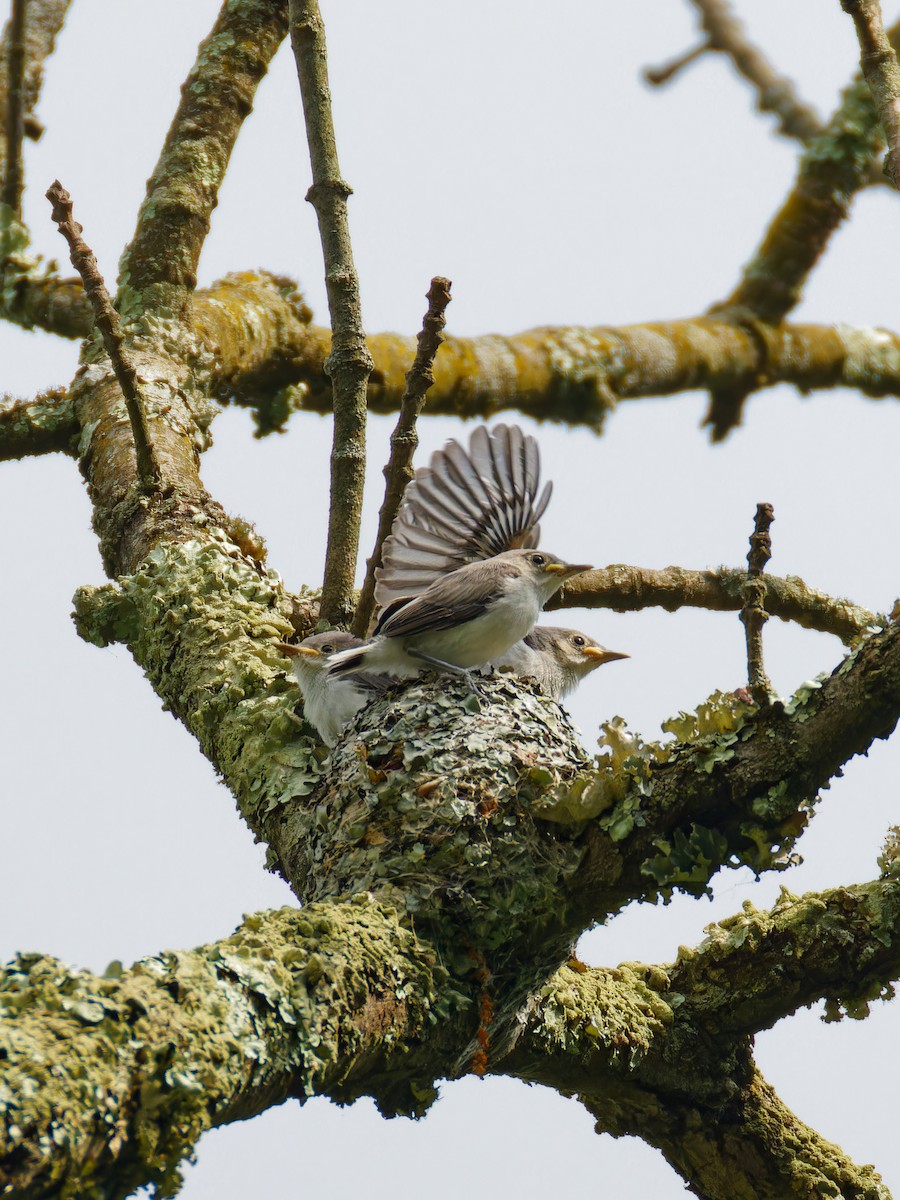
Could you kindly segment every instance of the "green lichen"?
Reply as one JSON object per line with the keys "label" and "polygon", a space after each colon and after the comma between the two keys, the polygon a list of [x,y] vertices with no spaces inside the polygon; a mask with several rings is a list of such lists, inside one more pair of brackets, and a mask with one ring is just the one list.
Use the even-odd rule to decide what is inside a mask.
{"label": "green lichen", "polygon": [[673,1022],[672,1008],[647,982],[646,971],[626,965],[613,969],[578,969],[569,965],[562,968],[540,989],[530,1019],[529,1038],[538,1042],[546,1052],[585,1060],[600,1051],[609,1063],[628,1072],[633,1072],[645,1058],[658,1037],[666,1032]]}
{"label": "green lichen", "polygon": [[[179,1164],[190,1157],[199,1135],[223,1118],[252,1113],[257,1102],[293,1094],[302,1098],[326,1089],[335,1097],[373,1094],[395,1110],[420,1115],[435,1096],[432,1077],[415,1074],[408,1049],[468,1006],[430,950],[400,925],[395,912],[362,894],[348,901],[251,915],[230,938],[195,951],[159,954],[100,976],[67,968],[53,958],[21,954],[0,976],[4,1077],[0,1090],[0,1161],[15,1162],[21,1148],[31,1148],[30,1170],[44,1193],[85,1200],[127,1195],[147,1183],[162,1197],[175,1195],[180,1185]],[[368,1022],[363,1003],[378,1003],[378,1018]],[[364,1069],[353,1077],[357,1055]]]}
{"label": "green lichen", "polygon": [[307,874],[303,888],[313,897],[333,895],[351,887],[374,890],[413,916],[417,929],[443,923],[446,929],[463,927],[468,941],[486,953],[501,946],[508,953],[532,940],[536,919],[553,925],[565,908],[565,882],[577,868],[581,852],[538,820],[543,796],[569,779],[587,760],[561,707],[534,688],[501,676],[481,682],[478,712],[468,706],[469,694],[463,681],[426,678],[390,693],[364,710],[332,753],[328,778],[295,817],[295,836],[305,848]]}

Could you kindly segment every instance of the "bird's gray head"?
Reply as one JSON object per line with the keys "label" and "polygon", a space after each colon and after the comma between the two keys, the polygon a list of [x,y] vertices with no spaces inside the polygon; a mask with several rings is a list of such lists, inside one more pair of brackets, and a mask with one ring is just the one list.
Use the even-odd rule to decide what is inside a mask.
{"label": "bird's gray head", "polygon": [[534,549],[518,549],[505,552],[492,560],[502,564],[509,574],[528,578],[538,587],[545,599],[549,599],[567,579],[594,568],[587,564],[570,564],[546,551]]}
{"label": "bird's gray head", "polygon": [[324,669],[330,656],[340,651],[349,649],[362,645],[362,640],[347,632],[338,630],[334,630],[312,635],[297,644],[276,642],[276,648],[292,659],[292,664],[297,670],[317,670]]}
{"label": "bird's gray head", "polygon": [[580,678],[602,665],[614,661],[629,658],[628,654],[609,650],[587,635],[575,630],[560,627],[536,626],[524,641],[534,649],[550,654],[559,666],[567,672],[573,672]]}

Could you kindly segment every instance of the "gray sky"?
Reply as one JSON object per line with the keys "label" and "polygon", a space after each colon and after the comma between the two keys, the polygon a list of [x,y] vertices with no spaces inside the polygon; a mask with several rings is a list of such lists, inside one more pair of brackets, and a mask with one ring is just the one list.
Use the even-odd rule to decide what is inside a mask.
{"label": "gray sky", "polygon": [[[349,214],[368,330],[417,331],[432,274],[454,280],[448,328],[455,333],[515,332],[538,324],[613,324],[694,315],[728,292],[792,178],[796,157],[722,61],[703,61],[663,92],[644,88],[639,71],[694,44],[692,9],[681,0],[620,4],[559,0],[552,13],[537,3],[323,0],[342,169],[355,191]],[[187,733],[161,707],[123,647],[99,650],[78,641],[68,616],[76,586],[103,580],[87,500],[72,462],[46,458],[0,468],[0,507],[5,523],[0,878],[0,953],[39,949],[86,968],[224,937],[247,911],[291,902]],[[551,551],[577,560],[694,567],[743,564],[757,500],[775,504],[772,568],[879,610],[897,595],[898,404],[837,392],[802,398],[781,387],[751,400],[744,425],[723,448],[707,444],[703,395],[622,404],[602,438],[549,425],[539,429],[545,476],[556,481],[542,540]],[[656,1151],[629,1139],[598,1138],[585,1111],[552,1093],[501,1080],[449,1084],[424,1122],[382,1121],[367,1101],[343,1111],[322,1101],[286,1107],[204,1138],[182,1194],[188,1200],[291,1193],[446,1200],[506,1192],[531,1200],[558,1186],[570,1199],[677,1200],[684,1188]],[[56,258],[63,252],[42,193],[56,175],[71,191],[87,237],[111,280],[197,45],[214,20],[217,0],[79,1],[46,76],[43,142],[28,148],[26,211],[38,248]],[[636,907],[582,939],[587,962],[665,961],[747,900],[770,905],[783,882],[795,892],[872,879],[886,827],[897,819],[898,744],[878,744],[825,793],[794,872],[754,883],[746,871],[723,874],[713,902],[677,899],[666,908]],[[293,61],[282,51],[240,139],[201,265],[201,284],[232,270],[262,266],[299,278],[320,323],[328,322],[314,212],[303,200],[309,180]],[[823,1025],[816,1007],[757,1039],[759,1065],[797,1114],[900,1188],[895,1096],[883,1060],[898,1047],[900,1008],[879,1003],[868,1021]],[[617,713],[650,738],[662,719],[744,681],[743,631],[736,615],[574,612],[566,620],[633,658],[595,673],[569,706],[591,748],[599,722]],[[295,416],[287,435],[255,442],[248,415],[228,411],[215,424],[216,446],[203,460],[204,481],[228,509],[256,521],[288,586],[319,583],[326,516],[329,421]],[[809,285],[798,318],[897,327],[900,199],[880,188],[862,196]],[[852,23],[836,2],[757,0],[742,6],[754,35],[824,113],[857,61]],[[75,346],[0,326],[1,388],[25,395],[72,377]],[[766,630],[767,666],[783,694],[841,660],[838,641],[771,621]],[[363,547],[371,547],[390,420],[373,419]],[[446,419],[421,421],[421,458],[462,428]]]}

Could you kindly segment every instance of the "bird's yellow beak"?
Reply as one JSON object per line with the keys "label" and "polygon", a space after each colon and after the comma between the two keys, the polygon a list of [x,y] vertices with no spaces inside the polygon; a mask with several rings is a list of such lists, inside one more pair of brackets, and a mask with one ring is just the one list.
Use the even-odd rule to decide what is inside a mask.
{"label": "bird's yellow beak", "polygon": [[549,573],[562,574],[565,579],[581,573],[592,570],[593,566],[589,564],[549,563],[545,565],[544,570]]}
{"label": "bird's yellow beak", "polygon": [[311,647],[306,647],[293,644],[279,642],[275,644],[275,648],[289,657],[308,656],[319,656],[320,652],[316,649]]}
{"label": "bird's yellow beak", "polygon": [[595,661],[597,665],[602,665],[609,662],[629,658],[629,654],[608,650],[601,647],[585,647],[582,652],[585,657]]}

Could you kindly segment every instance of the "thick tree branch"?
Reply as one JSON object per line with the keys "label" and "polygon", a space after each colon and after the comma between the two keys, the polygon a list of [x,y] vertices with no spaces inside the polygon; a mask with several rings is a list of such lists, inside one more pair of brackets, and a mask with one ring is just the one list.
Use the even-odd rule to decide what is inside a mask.
{"label": "thick tree branch", "polygon": [[316,211],[323,251],[327,295],[333,335],[332,349],[323,367],[333,386],[334,431],[331,458],[331,485],[326,559],[321,604],[322,618],[335,625],[351,620],[365,474],[366,389],[373,366],[363,330],[358,282],[350,242],[347,202],[351,189],[341,176],[332,117],[323,21],[316,0],[289,0],[291,39],[299,78],[313,180],[307,196]]}
{"label": "thick tree branch", "polygon": [[0,396],[0,462],[56,452],[61,452],[74,456],[77,452],[79,431],[68,389],[60,388],[42,393],[29,400],[19,400],[9,396]]}
{"label": "thick tree branch", "polygon": [[[737,569],[723,567],[716,570],[694,571],[672,566],[656,570],[617,564],[587,573],[568,584],[547,606],[548,610],[573,607],[608,608],[621,612],[657,607],[672,612],[684,607],[697,607],[712,611],[741,611],[746,573]],[[809,629],[833,634],[849,645],[854,645],[866,631],[885,624],[888,619],[843,599],[835,599],[809,586],[800,578],[793,576],[782,578],[766,575],[766,607],[769,614]]]}
{"label": "thick tree branch", "polygon": [[182,97],[138,215],[136,232],[121,261],[117,307],[125,322],[145,311],[159,311],[179,321],[189,317],[198,262],[224,175],[240,129],[252,109],[255,92],[288,29],[285,6],[272,0],[225,0],[211,33],[199,48],[198,56],[182,88]]}
{"label": "thick tree branch", "polygon": [[[534,418],[599,427],[618,401],[701,389],[746,391],[786,382],[804,392],[842,386],[875,397],[900,395],[900,336],[885,330],[842,326],[790,325],[774,328],[756,325],[753,331],[709,317],[615,328],[545,327],[513,335],[466,338],[448,336],[438,359],[425,413],[484,418],[512,408]],[[292,411],[331,412],[332,389],[323,368],[332,344],[329,329],[310,324],[310,313],[292,281],[263,273],[245,272],[229,275],[195,297],[194,326],[203,349],[213,356],[202,368],[213,393],[254,409],[262,432],[282,428]],[[16,270],[0,305],[4,317],[28,328],[37,326],[64,336],[86,337],[92,316],[78,279],[60,280],[37,260],[18,253]],[[416,340],[397,334],[374,334],[367,341],[376,366],[369,383],[368,405],[374,412],[398,410]],[[22,247],[27,246],[27,233],[21,229]]]}
{"label": "thick tree branch", "polygon": [[900,623],[870,636],[820,684],[805,684],[789,701],[756,711],[725,695],[692,714],[665,724],[677,742],[648,747],[613,723],[607,727],[607,751],[596,771],[580,774],[573,785],[552,783],[535,810],[565,824],[587,823],[580,838],[586,856],[570,882],[573,926],[604,918],[635,898],[675,888],[702,894],[713,874],[723,865],[747,864],[756,872],[790,866],[792,847],[808,823],[819,792],[851,757],[864,753],[875,740],[889,736],[900,717]]}
{"label": "thick tree branch", "polygon": [[842,7],[854,20],[861,51],[861,65],[863,74],[877,108],[888,146],[888,152],[884,161],[884,173],[895,187],[900,187],[900,65],[884,28],[879,0],[842,0]]}
{"label": "thick tree branch", "polygon": [[697,1023],[714,1036],[739,1036],[757,1033],[816,1000],[827,999],[836,1014],[842,1007],[856,1018],[867,1015],[869,1000],[894,994],[890,985],[900,977],[900,880],[890,878],[797,897],[784,890],[778,904],[769,912],[745,903],[743,912],[709,927],[708,936],[696,950],[681,951],[675,964],[666,969],[670,992],[687,995]]}
{"label": "thick tree branch", "polygon": [[179,1179],[179,1165],[206,1129],[246,1118],[287,1098],[326,1094],[343,1103],[365,1094],[374,1096],[386,1113],[422,1113],[436,1096],[432,1083],[472,1027],[470,1003],[427,945],[402,926],[396,913],[361,894],[350,901],[251,915],[229,939],[188,952],[163,953],[124,970],[114,963],[101,978],[39,955],[20,956],[0,976],[0,1044],[3,1048],[4,1084],[0,1098],[0,1190],[19,1196],[98,1195],[117,1200],[150,1183],[172,1195]]}
{"label": "thick tree branch", "polygon": [[418,442],[416,423],[424,404],[427,391],[434,383],[433,365],[436,353],[443,340],[444,314],[450,299],[450,281],[442,277],[434,277],[428,295],[429,304],[418,339],[415,358],[406,378],[406,385],[400,405],[400,415],[391,436],[389,461],[384,470],[386,486],[384,499],[380,511],[375,547],[367,565],[367,569],[352,627],[357,636],[366,637],[374,609],[375,573],[381,563],[384,544],[390,533],[407,485],[413,476],[412,462]]}

